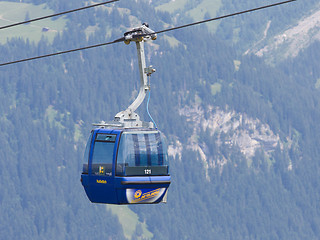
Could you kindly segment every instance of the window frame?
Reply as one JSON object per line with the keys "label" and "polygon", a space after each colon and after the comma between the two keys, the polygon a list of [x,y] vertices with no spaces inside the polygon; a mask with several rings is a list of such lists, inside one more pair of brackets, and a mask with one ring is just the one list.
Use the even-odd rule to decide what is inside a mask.
{"label": "window frame", "polygon": [[[111,175],[103,175],[106,176],[113,176],[114,174],[114,165],[115,159],[116,157],[114,156],[115,152],[115,148],[117,145],[117,149],[116,153],[118,150],[118,144],[117,142],[118,134],[115,133],[99,132],[99,130],[95,132],[94,140],[92,137],[91,155],[90,153],[89,159],[91,160],[89,166],[90,164],[90,169],[87,170],[90,172],[90,175],[99,176],[101,175],[98,175],[93,172],[93,168],[94,164],[102,164],[100,165],[107,164],[111,164],[109,163],[94,163],[94,158],[95,144],[96,142],[100,142],[113,143],[112,157],[111,166]],[[106,141],[97,139],[99,135],[110,135],[114,136],[114,140],[112,141]]]}
{"label": "window frame", "polygon": [[[145,177],[154,176],[170,176],[169,169],[169,159],[167,150],[167,143],[165,137],[160,131],[156,130],[149,130],[151,131],[145,130],[141,131],[137,130],[135,131],[122,131],[119,137],[116,156],[115,163],[115,176],[120,177],[129,177],[140,176]],[[158,167],[166,167],[168,172],[164,175],[165,174],[156,175],[150,174],[146,174],[140,175],[142,174],[132,175],[126,175],[125,171],[117,173],[118,162],[119,152],[122,139],[123,135],[144,134],[150,134],[154,133],[159,133],[160,142],[162,143],[163,164],[161,165],[140,166],[131,166],[132,169],[133,168],[149,169],[154,168],[154,169]],[[122,162],[118,164],[126,164],[126,162]],[[131,168],[130,167],[130,166],[126,166],[127,167]],[[122,173],[123,175],[120,174]]]}

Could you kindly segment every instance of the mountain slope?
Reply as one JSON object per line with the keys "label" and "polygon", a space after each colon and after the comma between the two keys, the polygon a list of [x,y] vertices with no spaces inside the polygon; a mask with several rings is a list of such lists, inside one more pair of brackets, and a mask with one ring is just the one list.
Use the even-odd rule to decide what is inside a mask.
{"label": "mountain slope", "polygon": [[[136,95],[139,75],[134,44],[119,44],[1,68],[0,106],[1,116],[0,182],[2,191],[0,195],[1,221],[0,239],[144,239],[317,239],[320,233],[319,190],[318,178],[319,166],[319,140],[320,94],[317,83],[320,78],[317,66],[319,44],[313,43],[294,59],[290,58],[275,66],[266,65],[265,60],[252,54],[243,55],[243,50],[261,38],[269,21],[280,24],[275,28],[271,25],[268,33],[281,32],[302,15],[306,15],[316,1],[308,1],[298,15],[296,6],[221,21],[214,34],[205,27],[196,27],[160,35],[153,44],[146,44],[147,61],[158,70],[151,78],[152,88],[150,111],[158,126],[169,139],[171,183],[167,204],[130,206],[130,216],[119,217],[103,205],[91,204],[86,197],[79,180],[82,168],[82,156],[87,136],[90,132],[92,122],[112,119],[116,113],[128,106]],[[145,21],[155,30],[189,20],[175,15],[156,10],[152,1],[120,1],[113,5],[70,15],[64,32],[56,36],[52,44],[43,38],[37,45],[18,38],[0,46],[0,62],[104,42],[121,37],[124,31]],[[237,11],[263,2],[224,1],[219,13]],[[47,4],[56,11],[78,7],[79,1],[50,0]],[[137,224],[135,229],[122,229],[129,225],[123,223],[133,215]],[[144,105],[138,110],[143,119],[148,119]],[[283,15],[272,15],[280,11],[287,12]],[[206,1],[197,1],[195,8]],[[36,4],[40,1],[28,1]]]}
{"label": "mountain slope", "polygon": [[270,61],[275,62],[282,61],[288,58],[293,58],[297,56],[300,52],[307,48],[313,43],[320,40],[320,11],[318,6],[318,10],[314,9],[312,13],[305,16],[296,23],[296,25],[275,36],[270,37],[270,36],[267,37],[268,33],[268,29],[270,25],[271,21],[269,22],[265,32],[264,38],[259,41],[253,48],[248,50],[245,54],[253,53],[260,57],[264,56]]}
{"label": "mountain slope", "polygon": [[[7,42],[7,40],[16,37],[21,37],[30,41],[39,42],[41,38],[47,38],[51,42],[58,33],[62,33],[66,23],[66,21],[63,17],[56,19],[47,19],[40,21],[18,26],[8,29],[1,29],[1,33],[0,42],[3,44]],[[53,11],[48,8],[46,4],[37,5],[25,3],[10,2],[4,1],[0,1],[0,25],[5,26],[19,22],[21,22],[36,18],[53,14]]]}

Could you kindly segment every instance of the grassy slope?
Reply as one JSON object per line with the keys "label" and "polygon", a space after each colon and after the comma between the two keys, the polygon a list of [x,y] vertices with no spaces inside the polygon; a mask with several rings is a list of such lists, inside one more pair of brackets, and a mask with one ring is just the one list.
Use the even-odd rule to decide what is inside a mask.
{"label": "grassy slope", "polygon": [[[222,4],[221,0],[203,0],[203,2],[201,3],[195,8],[187,12],[187,14],[191,16],[195,21],[199,21],[205,19],[205,15],[207,14],[211,17],[216,17],[219,9],[222,5]],[[209,30],[213,32],[215,32],[216,29],[219,23],[217,22],[214,22],[206,24]]]}
{"label": "grassy slope", "polygon": [[122,226],[124,234],[127,239],[131,239],[132,237],[135,233],[136,228],[138,224],[141,224],[142,232],[142,237],[148,239],[152,239],[153,235],[149,230],[148,232],[147,226],[145,222],[140,222],[139,219],[138,215],[131,210],[130,210],[128,206],[107,205],[107,208],[111,210],[113,214],[117,216]]}
{"label": "grassy slope", "polygon": [[[220,0],[204,0],[194,8],[189,10],[185,10],[185,7],[188,1],[189,0],[174,0],[159,6],[155,9],[162,11],[166,11],[172,14],[178,12],[182,14],[186,14],[186,15],[191,17],[195,21],[199,21],[205,19],[205,15],[207,14],[211,17],[213,17],[217,16],[217,13],[219,9],[222,5],[222,1]],[[215,31],[217,26],[218,26],[218,22],[213,23],[207,24],[209,30],[213,32]]]}
{"label": "grassy slope", "polygon": [[[51,42],[57,33],[62,31],[65,25],[66,21],[64,18],[61,17],[56,20],[46,19],[38,21],[24,25],[17,26],[6,29],[1,30],[0,43],[5,44],[8,38],[19,37],[26,39],[28,38],[31,41],[38,42],[42,37],[46,37]],[[37,5],[22,3],[18,3],[8,2],[0,2],[0,26],[4,26],[12,24],[18,22],[25,21],[27,13],[29,14],[29,19],[31,19],[53,14],[54,12],[48,8],[47,8],[45,4]],[[49,28],[49,31],[45,32],[41,32],[44,27]]]}
{"label": "grassy slope", "polygon": [[157,7],[156,6],[156,10],[165,11],[166,11],[172,14],[173,13],[179,10],[179,9],[183,9],[187,1],[188,0],[174,0],[176,1],[172,1],[164,4]]}

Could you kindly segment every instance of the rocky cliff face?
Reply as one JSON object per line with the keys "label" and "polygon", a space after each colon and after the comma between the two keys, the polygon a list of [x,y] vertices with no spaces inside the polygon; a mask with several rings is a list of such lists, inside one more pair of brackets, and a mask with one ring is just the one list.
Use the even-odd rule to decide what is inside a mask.
{"label": "rocky cliff face", "polygon": [[[192,106],[185,106],[179,110],[179,114],[185,117],[186,121],[192,130],[186,142],[183,142],[179,139],[177,139],[169,145],[169,154],[176,159],[181,160],[182,153],[184,149],[188,149],[198,153],[199,159],[203,162],[207,178],[210,181],[207,173],[209,168],[219,167],[222,172],[223,166],[230,160],[224,154],[218,153],[212,156],[210,148],[213,147],[208,145],[199,136],[201,131],[209,134],[218,148],[222,145],[238,148],[250,165],[257,150],[262,150],[267,158],[272,158],[272,154],[279,144],[281,149],[284,149],[284,144],[280,139],[279,134],[273,132],[267,124],[263,123],[258,119],[254,119],[243,113],[238,113],[234,111],[223,110],[217,107],[209,106],[205,109],[199,105],[195,104]],[[289,137],[285,142],[290,142]],[[289,170],[293,167],[288,166]]]}
{"label": "rocky cliff face", "polygon": [[264,34],[263,38],[255,44],[252,48],[247,50],[245,54],[253,53],[254,54],[261,57],[265,57],[271,62],[275,62],[279,61],[284,60],[291,57],[296,57],[300,51],[306,48],[316,41],[320,41],[320,5],[318,5],[318,8],[313,10],[313,12],[301,19],[293,26],[281,33],[275,36],[268,36],[268,32],[270,25],[273,21],[268,21]]}

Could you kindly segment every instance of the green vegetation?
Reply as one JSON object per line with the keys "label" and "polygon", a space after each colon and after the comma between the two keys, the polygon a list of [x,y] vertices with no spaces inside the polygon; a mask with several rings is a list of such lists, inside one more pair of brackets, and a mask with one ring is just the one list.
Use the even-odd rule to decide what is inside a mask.
{"label": "green vegetation", "polygon": [[320,78],[318,79],[317,80],[315,84],[315,88],[318,89],[320,88]]}
{"label": "green vegetation", "polygon": [[84,136],[82,135],[81,126],[83,124],[79,123],[77,124],[75,124],[74,127],[74,142],[78,142],[84,139]]}
{"label": "green vegetation", "polygon": [[165,39],[169,42],[170,46],[170,47],[174,48],[178,46],[181,42],[179,41],[175,38],[171,36],[165,35],[164,34],[163,39]]}
{"label": "green vegetation", "polygon": [[[58,33],[62,33],[64,29],[66,24],[66,20],[63,16],[55,20],[51,19],[47,19],[13,27],[13,28],[1,30],[0,41],[2,44],[6,43],[8,39],[21,37],[26,40],[27,39],[32,42],[39,42],[41,38],[45,38],[52,42],[54,38]],[[53,14],[54,12],[48,8],[46,4],[36,5],[24,3],[8,2],[4,1],[0,3],[0,26],[4,26],[23,21],[27,20],[26,17],[28,17],[28,19],[32,19]]]}
{"label": "green vegetation", "polygon": [[241,61],[237,60],[234,60],[234,63],[235,71],[239,71],[240,65],[241,65]]}
{"label": "green vegetation", "polygon": [[56,111],[52,105],[49,105],[45,112],[45,118],[48,120],[50,127],[56,127],[60,130],[64,130],[66,128],[62,125],[61,121],[63,120],[64,116],[64,114],[59,114],[57,110]]}
{"label": "green vegetation", "polygon": [[211,85],[211,93],[214,97],[218,92],[219,94],[221,92],[221,88],[223,86],[219,83],[215,83]]}
{"label": "green vegetation", "polygon": [[[0,235],[8,239],[113,239],[117,240],[160,239],[318,239],[320,235],[320,188],[319,184],[320,158],[320,93],[315,87],[316,79],[320,79],[319,63],[320,53],[320,43],[316,41],[295,58],[274,66],[267,65],[262,58],[243,54],[245,47],[254,43],[271,17],[270,34],[282,29],[319,4],[317,0],[310,0],[253,14],[221,21],[214,34],[202,26],[168,33],[169,38],[159,34],[157,41],[158,49],[146,44],[147,64],[152,64],[158,71],[151,77],[152,87],[150,110],[159,128],[167,137],[170,144],[181,143],[181,159],[170,159],[170,170],[172,178],[167,204],[149,205],[138,205],[127,207],[110,207],[89,202],[79,180],[82,169],[84,145],[92,128],[91,123],[112,120],[115,114],[124,109],[131,103],[128,97],[138,86],[138,74],[135,45],[118,44],[4,67],[0,67],[0,144],[0,218],[1,224]],[[171,15],[167,12],[158,11],[144,1],[119,1],[114,5],[123,8],[130,9],[130,16],[121,13],[114,7],[107,11],[103,8],[71,14],[62,33],[55,36],[52,42],[46,39],[31,43],[23,39],[11,38],[0,46],[0,62],[97,43],[105,42],[107,34],[112,40],[123,36],[123,30],[129,28],[132,18],[147,21],[155,30],[164,29],[164,23],[173,25],[186,20],[184,15]],[[280,137],[280,142],[267,157],[263,149],[258,149],[249,161],[236,144],[228,144],[235,131],[221,132],[212,132],[193,123],[179,113],[187,110],[196,120],[200,110],[209,121],[215,110],[214,106],[228,112],[241,113],[270,126],[271,130]],[[262,0],[255,2],[225,0],[218,13],[228,13],[262,4]],[[85,5],[84,1],[47,0],[46,5],[57,12]],[[30,0],[25,6],[44,10],[44,1]],[[35,11],[28,10],[19,15],[22,19],[34,17]],[[204,1],[193,1],[194,5],[185,6],[188,11],[196,8]],[[209,163],[204,163],[195,148],[201,149]],[[139,111],[142,119],[148,120],[144,105]],[[199,144],[193,147],[192,140]],[[191,111],[196,104],[196,111]]]}
{"label": "green vegetation", "polygon": [[188,14],[196,21],[198,21],[205,18],[205,15],[208,14],[211,18],[217,16],[217,13],[219,9],[222,5],[221,0],[203,0],[201,3],[194,8],[188,11]]}
{"label": "green vegetation", "polygon": [[131,239],[135,236],[138,229],[137,228],[141,227],[142,231],[140,234],[141,239],[151,239],[153,238],[153,234],[149,231],[148,232],[147,226],[145,222],[140,222],[139,219],[138,215],[131,210],[128,206],[124,206],[108,205],[106,209],[110,209],[112,213],[118,217],[120,223],[121,223],[124,234],[124,235],[127,239]]}
{"label": "green vegetation", "polygon": [[189,0],[174,0],[176,1],[171,1],[162,5],[156,7],[156,10],[165,11],[166,11],[172,14],[173,13],[178,10],[183,8],[187,2]]}
{"label": "green vegetation", "polygon": [[[191,16],[194,21],[200,21],[206,19],[212,18],[217,16],[218,11],[222,5],[222,4],[221,0],[203,0],[201,3],[194,8],[188,11],[187,14]],[[219,22],[212,22],[207,24],[206,25],[208,29],[208,30],[214,33],[217,28],[219,24]]]}
{"label": "green vegetation", "polygon": [[[198,1],[195,3],[194,1],[186,0],[173,0],[175,1],[170,1],[156,7],[157,10],[164,11],[171,13],[171,14],[176,13],[180,13],[184,15],[189,16],[195,21],[199,21],[217,16],[217,13],[222,4],[221,0],[206,0]],[[217,22],[207,23],[206,25],[211,32],[215,32],[216,29],[219,23]]]}

